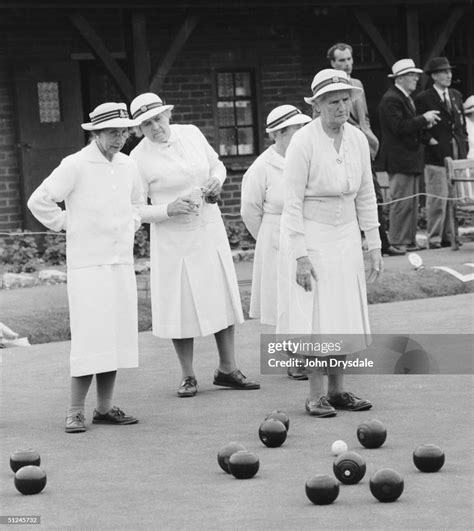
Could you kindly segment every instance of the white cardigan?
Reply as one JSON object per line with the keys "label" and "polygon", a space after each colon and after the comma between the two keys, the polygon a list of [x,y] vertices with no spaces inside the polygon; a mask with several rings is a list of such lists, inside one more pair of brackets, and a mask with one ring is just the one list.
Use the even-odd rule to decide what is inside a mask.
{"label": "white cardigan", "polygon": [[[54,231],[67,230],[67,268],[79,268],[110,264],[133,264],[133,249],[134,233],[140,225],[140,219],[137,209],[139,205],[144,204],[143,192],[137,166],[131,158],[118,152],[110,163],[101,153],[95,140],[80,151],[63,159],[60,164],[33,193],[28,201],[28,207],[36,218],[44,225]],[[62,210],[57,203],[65,200],[66,210]]]}
{"label": "white cardigan", "polygon": [[[286,152],[284,173],[286,186],[284,210],[287,228],[295,258],[308,255],[305,240],[304,217],[305,203],[309,202],[309,208],[317,217],[316,221],[332,225],[339,225],[347,222],[350,217],[354,218],[354,210],[361,230],[364,231],[369,250],[380,248],[381,244],[378,229],[379,224],[372,176],[368,141],[361,131],[348,123],[344,124],[343,138],[340,149],[344,151],[342,159],[338,157],[332,140],[323,130],[319,117],[295,133]],[[334,175],[334,169],[339,160],[344,160],[347,181],[343,189]]]}

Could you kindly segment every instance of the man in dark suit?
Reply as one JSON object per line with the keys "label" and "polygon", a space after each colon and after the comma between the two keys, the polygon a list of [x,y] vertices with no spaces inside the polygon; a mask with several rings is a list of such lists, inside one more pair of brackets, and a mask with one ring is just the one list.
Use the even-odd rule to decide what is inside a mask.
{"label": "man in dark suit", "polygon": [[389,185],[392,202],[389,217],[390,223],[389,234],[392,244],[408,252],[419,250],[416,241],[416,235],[418,208],[418,197],[409,197],[418,194],[419,178],[423,170],[423,147],[421,141],[421,134],[424,129],[433,126],[438,119],[439,111],[429,110],[421,114],[417,114],[414,103],[410,95],[415,90],[422,70],[415,67],[413,59],[401,59],[392,66],[392,73],[387,77],[394,78],[394,86],[389,88],[383,96],[378,108],[382,137],[380,156],[380,163],[389,175]]}
{"label": "man in dark suit", "polygon": [[[350,115],[348,122],[357,127],[364,133],[368,141],[372,161],[374,161],[379,149],[379,140],[373,132],[371,128],[370,121],[364,88],[361,81],[352,77],[353,61],[352,48],[349,44],[343,43],[337,43],[330,47],[327,53],[327,57],[330,62],[332,68],[345,71],[352,85],[362,89],[361,96],[353,100]],[[380,185],[377,178],[376,173],[372,165],[372,174],[378,207],[379,233],[382,245],[382,255],[396,256],[405,254],[405,251],[398,249],[390,244],[387,232],[385,216],[383,208],[379,203],[383,203],[383,197]]]}
{"label": "man in dark suit", "polygon": [[426,200],[428,241],[430,248],[438,248],[450,245],[449,224],[447,204],[448,190],[448,182],[444,164],[444,157],[450,157],[456,159],[467,158],[468,144],[465,117],[463,107],[463,98],[459,91],[449,88],[452,80],[452,67],[446,57],[434,57],[427,63],[426,72],[433,79],[433,86],[417,95],[415,102],[418,112],[422,113],[429,109],[438,109],[440,119],[434,126],[423,133],[423,141],[426,145],[424,174],[426,191],[428,195]]}

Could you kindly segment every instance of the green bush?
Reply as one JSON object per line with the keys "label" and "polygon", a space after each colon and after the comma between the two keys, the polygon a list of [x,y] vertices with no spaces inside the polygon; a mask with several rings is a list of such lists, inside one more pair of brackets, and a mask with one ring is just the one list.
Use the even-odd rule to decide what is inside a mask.
{"label": "green bush", "polygon": [[66,238],[65,233],[48,232],[47,236],[46,236],[44,241],[45,247],[42,257],[44,261],[50,264],[55,265],[62,265],[66,263]]}
{"label": "green bush", "polygon": [[251,235],[248,231],[243,221],[239,220],[231,220],[225,219],[225,225],[226,231],[230,247],[233,249],[237,249],[239,248],[245,250],[249,249],[255,245],[255,241]]}
{"label": "green bush", "polygon": [[31,231],[25,231],[22,233],[13,234],[6,239],[6,243],[2,257],[2,261],[8,265],[7,270],[14,273],[29,272],[36,271],[37,267],[38,250],[35,238],[31,235],[28,235]]}
{"label": "green bush", "polygon": [[149,257],[150,245],[147,233],[143,226],[135,233],[134,246],[134,256],[137,258],[142,258]]}

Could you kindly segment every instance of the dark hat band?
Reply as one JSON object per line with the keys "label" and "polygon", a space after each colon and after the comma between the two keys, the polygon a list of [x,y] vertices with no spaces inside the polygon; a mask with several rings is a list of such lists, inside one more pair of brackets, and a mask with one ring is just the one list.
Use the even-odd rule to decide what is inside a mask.
{"label": "dark hat band", "polygon": [[135,119],[142,115],[150,110],[163,106],[163,102],[155,102],[147,105],[143,105],[138,108],[132,116],[134,120]]}
{"label": "dark hat band", "polygon": [[335,76],[331,77],[331,78],[321,82],[312,88],[313,94],[314,95],[315,94],[321,89],[329,85],[334,84],[341,83],[345,84],[350,85],[349,81],[346,79],[341,77]]}
{"label": "dark hat band", "polygon": [[93,125],[95,125],[112,120],[117,118],[122,119],[128,119],[129,117],[128,112],[122,108],[117,110],[110,111],[103,113],[99,114],[94,117],[90,117]]}
{"label": "dark hat band", "polygon": [[297,109],[294,109],[277,119],[268,124],[267,125],[267,129],[271,129],[279,125],[280,125],[286,121],[290,118],[299,114],[301,114],[301,111]]}

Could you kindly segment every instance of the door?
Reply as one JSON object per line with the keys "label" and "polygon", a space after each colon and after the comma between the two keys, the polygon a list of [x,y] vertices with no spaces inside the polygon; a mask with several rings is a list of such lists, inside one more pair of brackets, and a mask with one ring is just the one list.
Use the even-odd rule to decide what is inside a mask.
{"label": "door", "polygon": [[25,204],[31,194],[59,163],[64,157],[77,151],[84,146],[85,137],[80,125],[83,121],[80,74],[78,64],[72,61],[20,64],[15,68],[15,80],[19,137],[19,147],[21,163],[21,188],[24,228],[33,231],[44,230],[43,226],[32,216]]}

